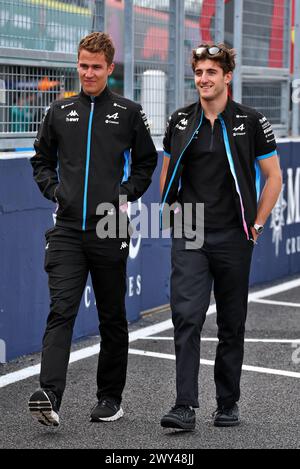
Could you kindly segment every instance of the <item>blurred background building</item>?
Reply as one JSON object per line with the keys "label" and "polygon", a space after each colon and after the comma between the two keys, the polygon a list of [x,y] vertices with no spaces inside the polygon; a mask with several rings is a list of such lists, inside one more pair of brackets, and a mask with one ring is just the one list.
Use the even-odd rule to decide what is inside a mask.
{"label": "blurred background building", "polygon": [[79,88],[76,67],[78,41],[85,35],[94,30],[104,30],[110,33],[116,46],[116,69],[109,83],[112,90],[140,102],[150,118],[152,134],[158,138],[163,134],[168,115],[178,107],[197,99],[190,62],[191,49],[202,42],[224,42],[238,51],[238,64],[234,79],[232,92],[234,99],[256,108],[267,116],[273,124],[277,136],[282,137],[299,134],[299,103],[294,103],[291,98],[293,90],[292,86],[300,76],[300,55],[295,35],[299,34],[299,1],[291,0],[13,0],[0,0],[0,151],[31,146],[45,108],[56,98],[78,93]]}

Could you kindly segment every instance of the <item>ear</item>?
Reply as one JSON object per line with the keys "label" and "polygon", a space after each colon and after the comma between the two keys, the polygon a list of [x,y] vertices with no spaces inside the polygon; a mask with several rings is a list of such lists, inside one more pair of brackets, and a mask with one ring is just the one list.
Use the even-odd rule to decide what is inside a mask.
{"label": "ear", "polygon": [[113,62],[112,64],[108,66],[108,73],[109,77],[113,72],[115,67],[115,65]]}
{"label": "ear", "polygon": [[225,74],[225,82],[228,86],[232,80],[233,74],[232,72],[229,72]]}

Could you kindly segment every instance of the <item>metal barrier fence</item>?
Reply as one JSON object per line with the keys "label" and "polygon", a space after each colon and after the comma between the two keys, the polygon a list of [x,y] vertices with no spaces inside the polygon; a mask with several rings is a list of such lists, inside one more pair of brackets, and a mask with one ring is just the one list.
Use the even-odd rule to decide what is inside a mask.
{"label": "metal barrier fence", "polygon": [[292,2],[288,0],[245,0],[236,4],[235,11],[237,20],[241,22],[241,34],[236,26],[235,46],[241,59],[241,66],[236,77],[236,98],[246,104],[257,109],[269,118],[278,136],[287,136],[289,132],[290,120],[290,80],[291,38],[291,12]]}
{"label": "metal barrier fence", "polygon": [[[7,134],[13,134],[17,137],[25,137],[29,133],[37,134],[38,126],[47,107],[56,99],[70,95],[75,94],[74,90],[79,90],[77,74],[74,68],[53,68],[36,66],[18,65],[0,65],[0,94],[2,82],[2,93],[5,92],[5,97],[0,108],[0,133],[4,135]],[[3,91],[4,83],[6,88]]]}
{"label": "metal barrier fence", "polygon": [[[0,150],[16,144],[16,139],[22,136],[32,138],[37,128],[41,111],[54,99],[63,93],[77,92],[79,85],[76,75],[76,50],[80,38],[92,30],[105,30],[110,33],[116,46],[116,68],[110,84],[114,90],[141,103],[149,117],[153,135],[162,135],[168,115],[176,109],[197,99],[190,62],[191,49],[202,42],[225,42],[237,50],[238,60],[233,83],[233,98],[256,108],[268,117],[274,126],[277,135],[286,136],[290,132],[291,86],[292,71],[290,66],[292,38],[291,31],[291,13],[294,0],[19,0],[12,2],[8,0],[0,0]],[[299,135],[299,105],[293,103],[293,133]],[[300,78],[300,60],[296,54],[299,46],[295,40],[295,77]],[[295,19],[295,37],[300,36],[299,30],[300,26]],[[296,12],[300,5],[296,1]]]}
{"label": "metal barrier fence", "polygon": [[61,0],[57,1],[41,0],[0,0],[1,35],[0,46],[12,48],[51,51],[62,53],[76,53],[76,46],[81,37],[87,34],[92,30],[97,18],[97,2],[89,0]]}

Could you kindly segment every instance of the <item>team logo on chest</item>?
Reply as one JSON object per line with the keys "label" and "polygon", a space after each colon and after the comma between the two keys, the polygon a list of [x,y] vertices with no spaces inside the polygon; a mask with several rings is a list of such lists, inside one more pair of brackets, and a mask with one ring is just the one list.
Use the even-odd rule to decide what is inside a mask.
{"label": "team logo on chest", "polygon": [[71,110],[67,115],[66,118],[66,122],[79,122],[79,115],[75,109]]}
{"label": "team logo on chest", "polygon": [[246,128],[245,124],[241,124],[240,126],[236,127],[233,128],[233,135],[234,137],[238,136],[242,136],[246,135]]}
{"label": "team logo on chest", "polygon": [[117,112],[113,114],[107,114],[106,117],[105,123],[108,124],[112,124],[119,125],[119,113]]}
{"label": "team logo on chest", "polygon": [[178,129],[184,131],[182,130],[186,130],[188,123],[188,119],[184,118],[179,121],[180,122],[176,125],[176,129],[177,127]]}

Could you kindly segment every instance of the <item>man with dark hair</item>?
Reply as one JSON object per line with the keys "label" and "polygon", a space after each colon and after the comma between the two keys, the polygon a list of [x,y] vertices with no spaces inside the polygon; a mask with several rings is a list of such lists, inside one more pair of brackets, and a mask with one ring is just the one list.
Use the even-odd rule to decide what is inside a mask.
{"label": "man with dark hair", "polygon": [[[238,405],[242,365],[250,267],[253,248],[281,191],[282,179],[273,131],[267,119],[257,111],[233,101],[228,97],[228,89],[235,66],[235,52],[222,44],[213,45],[203,44],[193,51],[192,60],[195,82],[200,98],[198,102],[177,111],[170,117],[164,140],[165,153],[161,177],[162,205],[162,216],[166,205],[179,201],[184,213],[186,204],[204,204],[204,228],[199,226],[193,210],[193,228],[204,232],[202,247],[190,248],[184,237],[180,239],[173,236],[172,247],[171,303],[176,359],[176,378],[177,398],[174,407],[160,420],[163,427],[190,430],[195,428],[195,408],[199,407],[198,392],[198,380],[200,357],[200,336],[210,302],[211,289],[213,284],[217,313],[218,339],[214,372],[217,406],[213,416],[215,426],[234,426],[240,423]],[[263,191],[259,200],[259,173],[261,169],[266,179]]]}
{"label": "man with dark hair", "polygon": [[122,417],[121,400],[126,378],[128,351],[128,335],[125,305],[126,281],[126,266],[130,240],[126,225],[125,235],[97,237],[96,227],[101,219],[98,205],[109,203],[112,207],[106,215],[114,215],[118,223],[122,217],[120,212],[126,210],[126,201],[134,201],[141,197],[150,185],[152,175],[157,163],[157,154],[148,130],[147,120],[140,105],[111,92],[107,85],[108,78],[114,71],[114,46],[109,36],[104,33],[95,32],[82,39],[79,45],[77,68],[82,89],[79,95],[56,101],[50,107],[41,125],[34,145],[37,154],[31,159],[35,179],[43,195],[57,204],[56,226],[46,232],[45,270],[48,274],[51,301],[50,310],[43,342],[40,381],[41,388],[30,397],[29,408],[33,416],[42,424],[58,426],[59,422],[58,414],[65,386],[74,323],[89,272],[93,283],[100,324],[101,345],[98,364],[97,381],[97,404],[91,414],[91,421],[112,421]]}

